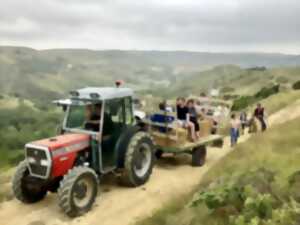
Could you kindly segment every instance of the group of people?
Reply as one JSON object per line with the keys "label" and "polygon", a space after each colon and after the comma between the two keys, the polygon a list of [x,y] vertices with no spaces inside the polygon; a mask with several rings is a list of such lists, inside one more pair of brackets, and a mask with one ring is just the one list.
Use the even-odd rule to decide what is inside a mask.
{"label": "group of people", "polygon": [[246,111],[241,113],[239,119],[236,114],[232,114],[231,116],[230,127],[231,147],[237,144],[239,136],[240,136],[240,129],[243,135],[247,126],[250,126],[250,121],[252,121],[256,118],[259,122],[261,126],[261,131],[265,131],[267,128],[267,124],[265,120],[265,110],[263,106],[259,103],[258,103],[256,108],[255,109],[253,114],[253,118],[250,120],[248,120]]}
{"label": "group of people", "polygon": [[170,105],[169,107],[165,101],[160,103],[159,105],[159,109],[163,111],[172,112],[176,111],[177,115],[176,116],[178,126],[184,128],[188,130],[190,135],[191,141],[196,141],[200,136],[200,126],[198,120],[199,116],[204,116],[205,113],[199,108],[200,102],[193,99],[189,99],[187,100],[183,97],[178,97],[176,101],[176,109],[173,109]]}
{"label": "group of people", "polygon": [[[225,111],[226,107],[220,106],[217,108],[209,107],[209,99],[205,94],[201,94],[199,98],[191,98],[187,99],[183,97],[178,97],[176,100],[176,108],[171,107],[173,106],[168,105],[166,101],[162,101],[158,106],[161,111],[170,112],[176,112],[176,117],[178,126],[184,128],[188,130],[191,141],[196,142],[200,137],[200,127],[199,120],[210,118],[209,119],[214,121],[213,122],[216,126],[226,113]],[[215,128],[212,128],[212,133],[216,133]]]}
{"label": "group of people", "polygon": [[177,119],[180,127],[186,128],[189,130],[191,139],[192,141],[196,141],[200,136],[199,132],[200,130],[200,126],[198,122],[198,113],[196,109],[195,102],[193,99],[186,100],[186,99],[182,97],[178,97],[176,103]]}

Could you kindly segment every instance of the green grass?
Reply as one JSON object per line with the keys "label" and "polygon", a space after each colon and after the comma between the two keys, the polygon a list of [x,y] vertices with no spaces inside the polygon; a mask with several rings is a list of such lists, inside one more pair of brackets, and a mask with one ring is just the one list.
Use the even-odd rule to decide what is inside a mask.
{"label": "green grass", "polygon": [[300,99],[300,91],[289,91],[287,92],[283,92],[276,95],[270,97],[266,99],[261,102],[263,104],[267,111],[269,115],[294,103],[298,100]]}
{"label": "green grass", "polygon": [[0,168],[2,173],[5,170],[12,168],[12,167],[17,165],[19,161],[23,159],[24,157],[24,150],[8,150],[0,149]]}
{"label": "green grass", "polygon": [[215,182],[216,180],[229,179],[239,174],[246,174],[250,171],[254,171],[260,168],[264,168],[270,171],[274,171],[276,175],[276,188],[280,190],[284,195],[288,195],[287,182],[290,176],[297,171],[299,171],[300,159],[300,140],[299,138],[300,118],[275,127],[262,134],[258,134],[253,136],[247,141],[239,145],[230,153],[219,162],[211,169],[207,173],[202,180],[196,192],[190,193],[189,197],[185,196],[181,203],[178,203],[179,199],[170,203],[159,210],[151,217],[137,223],[139,225],[172,225],[195,224],[227,224],[221,217],[217,217],[203,205],[193,208],[186,207],[188,202],[191,200],[194,193],[201,192],[207,190],[208,186]]}

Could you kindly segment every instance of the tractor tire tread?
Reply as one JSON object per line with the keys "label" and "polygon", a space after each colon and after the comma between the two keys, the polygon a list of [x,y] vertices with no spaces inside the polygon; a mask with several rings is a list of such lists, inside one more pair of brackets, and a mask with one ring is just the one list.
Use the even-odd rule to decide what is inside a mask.
{"label": "tractor tire tread", "polygon": [[[97,178],[97,175],[94,170],[91,169],[87,167],[81,166],[77,166],[79,167],[73,167],[75,168],[69,170],[68,172],[63,178],[60,183],[58,191],[59,203],[59,205],[62,209],[69,217],[73,217],[78,216],[78,212],[72,208],[71,201],[71,194],[73,185],[76,180],[80,175],[88,172],[92,174]],[[97,181],[97,185],[99,184],[98,179],[96,179]]]}
{"label": "tractor tire tread", "polygon": [[37,202],[41,200],[46,196],[47,192],[48,191],[42,190],[41,191],[41,192],[34,194],[35,193],[28,194],[26,195],[24,192],[22,188],[22,180],[25,174],[28,169],[28,165],[26,161],[24,160],[22,161],[21,161],[17,167],[15,174],[12,179],[12,187],[14,195],[18,200],[24,203],[29,204]]}
{"label": "tractor tire tread", "polygon": [[[124,185],[132,187],[136,187],[142,185],[143,183],[144,182],[141,183],[136,181],[133,176],[131,166],[132,168],[132,163],[135,150],[141,139],[145,138],[149,138],[154,146],[154,142],[153,139],[151,135],[143,131],[139,131],[141,132],[137,132],[136,135],[133,136],[128,146],[128,148],[125,157],[125,168],[121,178]],[[153,165],[152,164],[149,172],[151,175],[152,171]]]}

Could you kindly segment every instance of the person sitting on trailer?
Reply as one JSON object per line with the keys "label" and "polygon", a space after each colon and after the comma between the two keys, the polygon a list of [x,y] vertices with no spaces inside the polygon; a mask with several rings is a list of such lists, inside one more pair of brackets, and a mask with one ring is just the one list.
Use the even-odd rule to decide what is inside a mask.
{"label": "person sitting on trailer", "polygon": [[196,138],[199,138],[200,137],[199,133],[200,129],[200,126],[198,122],[198,114],[195,107],[195,103],[193,99],[189,99],[187,102],[188,112],[189,121],[193,123],[195,128],[195,134]]}
{"label": "person sitting on trailer", "polygon": [[168,106],[167,102],[165,100],[159,103],[159,110],[162,111],[167,112],[171,112],[169,113],[173,112],[173,110],[171,106]]}
{"label": "person sitting on trailer", "polygon": [[153,122],[161,125],[156,126],[159,131],[160,132],[165,133],[171,130],[171,127],[166,128],[168,127],[167,126],[173,123],[175,119],[176,118],[172,115],[167,113],[173,112],[172,111],[172,109],[169,109],[168,105],[167,107],[166,101],[162,101],[164,102],[159,103],[158,107],[160,111],[160,112],[154,114],[150,116],[150,120]]}
{"label": "person sitting on trailer", "polygon": [[194,123],[189,120],[189,115],[188,117],[189,110],[187,106],[186,107],[186,102],[185,98],[181,97],[180,97],[178,98],[177,99],[176,107],[177,111],[177,117],[179,126],[185,128],[189,130],[192,141],[196,141],[195,127]]}

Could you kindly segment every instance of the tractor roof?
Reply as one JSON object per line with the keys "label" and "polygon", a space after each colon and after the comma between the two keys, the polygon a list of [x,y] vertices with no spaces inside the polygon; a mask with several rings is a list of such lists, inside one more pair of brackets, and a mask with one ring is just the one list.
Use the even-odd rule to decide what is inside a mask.
{"label": "tractor roof", "polygon": [[74,98],[81,99],[88,99],[92,100],[96,99],[103,100],[118,98],[127,97],[132,97],[133,95],[134,94],[132,89],[128,88],[124,88],[106,87],[89,87],[85,88],[74,91],[71,92],[71,96]]}

